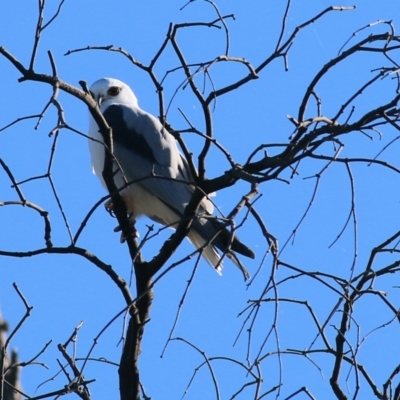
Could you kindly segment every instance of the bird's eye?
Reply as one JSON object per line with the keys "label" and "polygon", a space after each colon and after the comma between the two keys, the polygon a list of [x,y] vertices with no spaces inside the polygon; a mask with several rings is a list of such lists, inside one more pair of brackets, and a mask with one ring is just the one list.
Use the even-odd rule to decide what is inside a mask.
{"label": "bird's eye", "polygon": [[113,96],[117,96],[120,92],[120,88],[116,86],[113,86],[109,88],[107,92],[109,94],[107,95]]}

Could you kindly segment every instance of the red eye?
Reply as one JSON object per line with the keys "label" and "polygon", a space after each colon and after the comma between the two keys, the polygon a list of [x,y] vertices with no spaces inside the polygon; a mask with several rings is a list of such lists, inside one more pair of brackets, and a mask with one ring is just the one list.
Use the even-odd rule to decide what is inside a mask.
{"label": "red eye", "polygon": [[120,88],[116,86],[112,86],[114,87],[110,87],[107,92],[109,94],[107,95],[113,96],[117,96],[120,92]]}

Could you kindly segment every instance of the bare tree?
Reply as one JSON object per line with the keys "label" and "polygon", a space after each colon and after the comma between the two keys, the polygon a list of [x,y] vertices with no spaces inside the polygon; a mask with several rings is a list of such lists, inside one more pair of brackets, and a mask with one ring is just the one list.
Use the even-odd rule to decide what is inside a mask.
{"label": "bare tree", "polygon": [[[234,235],[250,219],[254,221],[264,244],[258,253],[258,266],[249,285],[262,276],[261,291],[242,308],[243,325],[237,337],[247,334],[247,352],[241,360],[223,355],[209,356],[200,347],[184,338],[174,336],[174,324],[167,342],[179,341],[204,359],[194,370],[188,389],[201,369],[209,370],[216,400],[222,398],[213,365],[223,362],[243,370],[246,376],[240,383],[232,382],[231,398],[264,398],[282,396],[282,387],[285,383],[282,365],[284,356],[301,357],[319,367],[313,357],[328,356],[330,368],[325,373],[329,378],[333,397],[338,399],[374,397],[381,399],[400,399],[399,365],[393,366],[382,384],[378,383],[358,356],[368,335],[361,333],[356,311],[366,298],[374,297],[390,316],[386,321],[376,323],[371,330],[385,331],[400,321],[396,299],[381,290],[380,281],[398,274],[400,262],[397,256],[400,232],[385,232],[386,238],[371,248],[369,257],[363,266],[358,265],[355,179],[352,170],[354,165],[380,166],[384,171],[400,172],[399,166],[384,158],[385,150],[398,146],[400,85],[398,60],[400,40],[391,21],[377,21],[383,31],[358,38],[356,31],[335,56],[319,68],[307,85],[298,107],[297,116],[287,116],[292,125],[286,142],[278,143],[259,139],[243,164],[238,163],[230,152],[229,145],[220,143],[213,130],[213,108],[218,99],[231,95],[258,78],[277,60],[282,60],[285,70],[289,69],[289,59],[293,45],[303,31],[333,13],[353,11],[355,6],[331,6],[298,25],[288,34],[287,29],[292,3],[288,0],[272,50],[260,49],[262,56],[258,62],[231,55],[229,25],[235,16],[222,14],[216,4],[207,0],[215,15],[213,20],[170,24],[164,40],[148,64],[139,61],[128,50],[112,45],[69,49],[67,55],[83,52],[106,51],[110,57],[124,57],[148,76],[158,93],[160,121],[176,138],[194,174],[196,189],[176,230],[148,260],[142,253],[143,246],[164,230],[151,227],[140,241],[132,235],[125,204],[113,179],[112,132],[91,95],[86,82],[81,79],[79,88],[65,81],[57,69],[57,61],[50,49],[47,54],[51,75],[36,69],[42,37],[62,13],[63,0],[52,17],[44,19],[45,1],[39,0],[36,30],[29,60],[24,63],[13,49],[0,47],[0,54],[20,75],[19,82],[32,81],[51,86],[52,93],[40,114],[22,116],[0,128],[2,133],[24,120],[31,119],[39,124],[52,107],[56,111],[57,121],[50,134],[54,142],[51,150],[46,174],[40,177],[32,176],[19,181],[1,153],[0,164],[18,199],[0,199],[3,210],[15,205],[35,211],[43,220],[44,246],[33,250],[0,250],[0,257],[27,258],[48,254],[79,256],[104,273],[120,291],[126,306],[101,331],[81,365],[74,349],[80,325],[58,347],[64,361],[58,363],[68,382],[57,391],[38,396],[29,396],[16,387],[17,380],[9,381],[5,356],[9,343],[1,342],[2,379],[0,397],[6,399],[5,388],[11,386],[28,399],[43,399],[73,393],[84,399],[92,398],[89,388],[93,380],[85,378],[83,373],[88,363],[93,362],[92,352],[99,338],[115,320],[127,313],[127,325],[119,367],[120,398],[124,400],[148,399],[140,374],[139,362],[143,340],[150,317],[153,294],[158,282],[183,262],[195,264],[177,312],[176,322],[200,259],[201,249],[173,263],[168,262],[186,237],[201,201],[206,196],[244,182],[247,186],[236,205],[221,219]],[[49,180],[61,214],[66,216],[52,174],[52,162],[60,132],[66,130],[86,137],[86,132],[67,123],[60,92],[80,100],[83,113],[86,106],[98,125],[107,147],[103,176],[110,194],[95,203],[65,247],[53,241],[54,227],[46,210],[23,194],[24,185],[39,178]],[[285,258],[284,250],[295,237],[310,214],[322,181],[334,166],[344,166],[350,190],[348,216],[334,243],[341,239],[353,227],[350,243],[354,243],[354,254],[350,268],[333,272],[308,268]],[[127,250],[133,263],[135,293],[117,270],[86,249],[77,244],[93,214],[103,202],[109,198],[113,201],[115,216],[126,238]],[[313,179],[315,183],[311,198],[298,221],[292,219],[293,233],[283,245],[276,234],[269,230],[258,207],[260,188],[274,181],[288,182],[300,178]],[[340,106],[325,105],[325,98],[319,94],[319,86],[331,72],[363,53],[374,55],[384,66],[372,69],[371,76],[342,97]],[[169,124],[163,88],[165,78],[176,71],[184,75],[176,93],[182,89],[190,90],[200,106],[205,129],[199,129],[182,110],[187,126],[183,130]],[[213,58],[189,62],[180,43],[180,36],[199,28],[224,30],[225,50]],[[279,313],[287,305],[298,307],[308,315],[309,343],[305,348],[280,345],[282,325],[296,333],[292,320],[280,320]],[[392,137],[384,148],[375,147],[375,155],[341,154],[349,137],[360,148],[364,140],[384,133]],[[331,300],[322,310],[308,297],[286,294],[291,282],[301,285],[306,281]],[[213,68],[223,63],[242,66],[241,76],[227,85],[217,86],[213,80]],[[389,81],[390,91],[360,111],[356,109],[357,102],[382,80]],[[218,176],[206,176],[207,160],[214,149],[229,168]],[[195,134],[203,141],[196,161],[181,136],[188,132]],[[166,51],[172,52],[178,62],[173,70],[163,69],[165,76],[161,80],[156,72]],[[305,383],[284,398],[315,398]],[[276,384],[262,382],[272,357],[275,361]],[[31,307],[18,290],[27,312],[17,329],[22,329]],[[264,309],[270,314],[267,325],[260,316]],[[311,165],[312,174],[305,175],[303,165]],[[11,366],[31,364],[36,358],[19,365],[15,359]],[[261,332],[262,340],[255,340],[256,330]],[[314,237],[307,239],[312,247]],[[370,25],[361,30],[369,32]]]}

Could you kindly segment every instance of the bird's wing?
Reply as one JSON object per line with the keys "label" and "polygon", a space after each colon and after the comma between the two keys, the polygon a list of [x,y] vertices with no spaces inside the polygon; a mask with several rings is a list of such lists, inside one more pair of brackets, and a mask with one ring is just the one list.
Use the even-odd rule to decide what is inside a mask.
{"label": "bird's wing", "polygon": [[[179,151],[172,135],[170,135],[157,119],[139,108],[120,104],[109,106],[104,112],[104,116],[110,126],[113,130],[114,150],[117,159],[120,164],[128,182],[144,179],[138,184],[148,192],[159,199],[179,216],[181,216],[193,192],[193,187],[190,183],[194,182],[188,164]],[[208,204],[204,203],[204,209],[210,209]]]}

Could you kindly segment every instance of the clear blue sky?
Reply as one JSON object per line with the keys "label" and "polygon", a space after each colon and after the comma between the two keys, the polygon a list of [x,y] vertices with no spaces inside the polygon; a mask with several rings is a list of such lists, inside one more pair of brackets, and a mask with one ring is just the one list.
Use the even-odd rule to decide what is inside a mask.
{"label": "clear blue sky", "polygon": [[[300,24],[331,5],[357,5],[355,11],[333,12],[301,31],[289,53],[289,72],[285,72],[282,58],[275,61],[254,81],[218,100],[213,115],[215,137],[232,155],[235,161],[242,164],[260,143],[286,143],[294,128],[285,115],[297,116],[299,104],[312,77],[333,57],[356,30],[378,20],[392,20],[400,26],[398,1],[386,0],[334,4],[325,0],[294,0],[285,28],[284,39]],[[119,291],[106,275],[78,256],[45,255],[27,259],[0,257],[0,306],[5,319],[14,327],[25,311],[11,284],[16,282],[34,310],[13,341],[23,362],[31,358],[52,338],[52,346],[38,359],[49,367],[31,366],[22,371],[23,390],[32,396],[39,385],[57,373],[57,344],[65,342],[80,321],[85,321],[77,341],[77,355],[85,357],[94,339],[107,322],[125,306]],[[103,51],[87,51],[65,56],[66,51],[84,47],[112,45],[123,48],[147,66],[164,40],[170,22],[211,21],[216,18],[214,9],[207,2],[197,1],[180,10],[184,1],[113,2],[86,0],[78,2],[66,1],[58,18],[43,32],[35,67],[36,72],[52,74],[46,51],[53,52],[60,78],[76,86],[81,79],[89,84],[102,77],[115,77],[132,86],[142,108],[158,116],[158,99],[150,77],[121,55]],[[236,346],[232,346],[245,317],[237,318],[249,299],[258,299],[271,272],[271,262],[268,258],[259,276],[248,290],[239,271],[227,260],[221,278],[202,260],[185,302],[174,336],[184,337],[211,356],[227,356],[246,361],[247,335],[245,330]],[[348,278],[354,255],[353,227],[351,223],[334,247],[327,248],[341,231],[349,212],[351,199],[349,179],[344,165],[333,166],[323,175],[311,212],[281,256],[283,260],[307,271],[321,271]],[[160,358],[194,263],[194,259],[169,273],[157,283],[150,321],[146,328],[140,367],[147,395],[154,399],[180,399],[196,367],[203,363],[200,355],[181,342],[170,342],[164,357]],[[400,176],[382,168],[353,165],[356,190],[358,237],[356,273],[363,271],[371,249],[396,231],[400,221]],[[61,131],[51,173],[72,232],[76,232],[89,210],[105,193],[91,169],[86,139],[70,131]],[[235,20],[229,19],[230,56],[243,57],[256,66],[273,51],[280,31],[285,2],[216,1],[222,15],[235,14]],[[271,232],[283,247],[311,200],[316,178],[304,180],[322,170],[323,163],[312,161],[301,164],[298,176],[287,184],[276,180],[261,186],[257,209]],[[35,120],[26,120],[0,133],[0,155],[18,181],[46,173],[53,139],[47,136],[56,123],[56,110],[51,107],[36,131]],[[389,64],[381,56],[360,54],[330,73],[317,87],[324,115],[330,116],[371,76],[371,70]],[[0,57],[2,92],[0,103],[0,129],[20,117],[40,113],[51,94],[51,88],[39,83],[18,83],[19,74],[8,61]],[[31,53],[38,3],[7,0],[0,5],[0,42],[26,66]],[[77,244],[95,254],[129,281],[131,265],[126,246],[119,244],[119,235],[112,232],[116,222],[99,206]],[[282,399],[306,385],[317,399],[333,399],[329,383],[333,358],[317,354],[314,359],[324,373],[302,357],[282,356]],[[42,221],[33,211],[12,206],[0,208],[0,250],[28,251],[44,247]],[[384,332],[371,334],[361,348],[359,357],[380,387],[399,360],[398,326],[391,324]],[[316,334],[309,315],[301,305],[283,303],[279,308],[278,328],[281,349],[308,347]],[[167,104],[171,101],[167,121],[176,129],[188,128],[178,108],[182,109],[197,129],[204,129],[201,108],[189,89],[174,91],[185,80],[181,71],[169,74],[163,85]],[[225,31],[202,27],[181,31],[177,38],[189,64],[225,53]],[[338,299],[331,291],[305,277],[279,286],[279,296],[307,300],[323,322]],[[68,246],[69,236],[47,179],[26,183],[21,187],[26,198],[51,213],[53,245]],[[369,331],[391,320],[392,316],[373,296],[358,304],[351,338],[364,337]],[[98,380],[90,386],[94,399],[118,398],[117,367],[93,362],[88,364],[84,377]],[[381,140],[377,134],[372,141],[360,134],[347,138],[342,157],[373,157],[398,134],[395,130],[383,129]],[[224,360],[214,364],[223,399],[228,399],[247,380],[243,371]],[[261,264],[267,246],[254,220],[250,218],[238,234],[257,254],[256,260],[243,260],[252,276]],[[100,339],[92,356],[118,362],[121,349],[118,345],[124,321],[120,317]],[[362,101],[357,102],[356,115],[391,98],[396,83],[387,79],[366,91]],[[60,92],[67,123],[79,131],[87,132],[88,114],[84,105]],[[264,305],[255,324],[250,360],[253,360],[273,321],[273,305]],[[211,69],[215,87],[221,87],[246,74],[244,66],[222,63]],[[215,399],[214,389],[206,367],[196,377],[186,399]],[[227,214],[249,188],[245,184],[218,193],[215,202]],[[271,356],[262,363],[263,393],[279,383],[278,358]],[[207,162],[207,177],[217,177],[230,167],[214,149]],[[180,64],[169,47],[154,69],[158,78]],[[0,201],[17,200],[6,173],[0,168]],[[390,300],[398,306],[400,298],[392,289],[400,282],[384,278],[375,289],[390,291]],[[143,251],[150,260],[170,231],[154,238]],[[38,388],[37,394],[59,389],[66,383],[62,375]],[[369,34],[387,31],[383,23],[359,32],[349,45]],[[196,159],[202,140],[188,134],[184,137]],[[175,262],[193,250],[186,240],[169,263]],[[393,146],[385,152],[383,158],[396,165],[399,154]],[[59,5],[52,0],[45,9],[45,21],[52,16]],[[269,339],[262,353],[277,351],[274,337]],[[143,238],[150,220],[142,219],[137,226]],[[349,397],[354,394],[354,372],[349,370]],[[292,273],[282,268],[277,271],[278,281]],[[332,343],[336,332],[334,326],[326,331]],[[371,395],[365,381],[361,381],[362,390]],[[308,110],[309,117],[316,114],[313,104]],[[340,384],[346,387],[347,369]],[[250,390],[238,398],[249,399]],[[338,324],[339,314],[330,323]]]}

